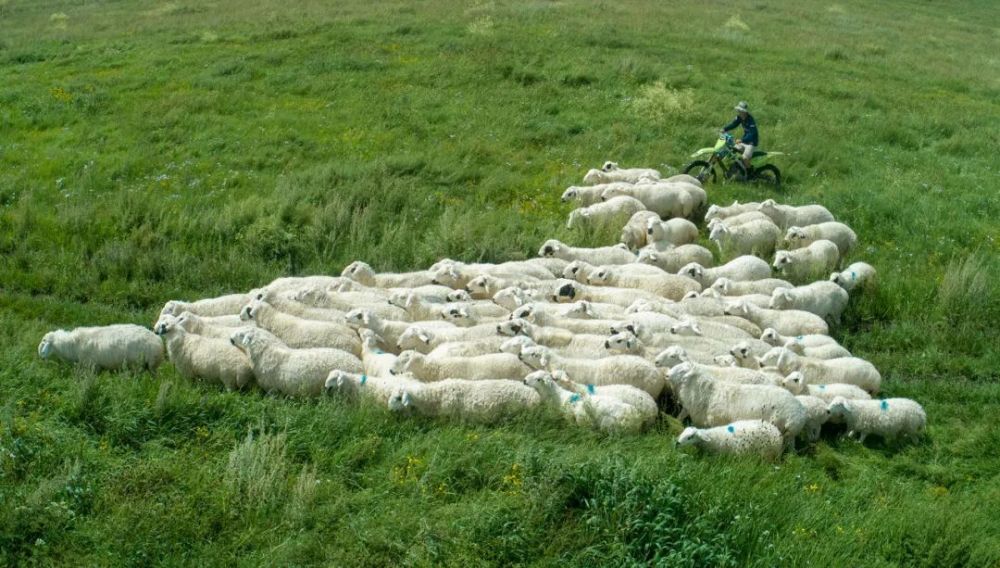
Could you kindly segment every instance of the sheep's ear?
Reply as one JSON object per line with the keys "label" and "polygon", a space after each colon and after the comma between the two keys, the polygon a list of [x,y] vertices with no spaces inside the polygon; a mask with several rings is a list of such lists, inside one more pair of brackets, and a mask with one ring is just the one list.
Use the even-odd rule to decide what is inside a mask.
{"label": "sheep's ear", "polygon": [[422,330],[420,330],[417,335],[418,339],[423,342],[423,343],[428,344],[431,342],[431,338],[427,332]]}
{"label": "sheep's ear", "polygon": [[371,312],[367,311],[363,311],[361,315],[362,315],[362,320],[363,324],[368,325],[372,322],[371,316]]}
{"label": "sheep's ear", "polygon": [[691,326],[691,328],[695,333],[699,335],[703,335],[703,333],[701,329],[699,324],[697,322],[693,322]]}
{"label": "sheep's ear", "polygon": [[784,368],[784,363],[787,361],[789,352],[791,351],[785,348],[780,351],[778,359],[777,358],[776,366],[780,369]]}
{"label": "sheep's ear", "polygon": [[548,353],[547,352],[543,352],[540,357],[539,361],[540,361],[541,366],[547,368],[549,365],[550,358]]}

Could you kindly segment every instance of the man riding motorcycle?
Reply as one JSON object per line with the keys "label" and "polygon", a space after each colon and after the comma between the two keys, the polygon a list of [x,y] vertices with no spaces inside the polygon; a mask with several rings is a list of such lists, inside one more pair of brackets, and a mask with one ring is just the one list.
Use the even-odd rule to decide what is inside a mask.
{"label": "man riding motorcycle", "polygon": [[743,126],[743,135],[740,141],[735,146],[736,149],[742,151],[742,158],[743,164],[748,172],[752,169],[750,162],[755,147],[759,145],[759,139],[757,127],[755,120],[752,115],[748,112],[748,103],[744,101],[740,101],[734,108],[738,114],[736,118],[730,123],[721,129],[721,133],[727,132],[739,126]]}

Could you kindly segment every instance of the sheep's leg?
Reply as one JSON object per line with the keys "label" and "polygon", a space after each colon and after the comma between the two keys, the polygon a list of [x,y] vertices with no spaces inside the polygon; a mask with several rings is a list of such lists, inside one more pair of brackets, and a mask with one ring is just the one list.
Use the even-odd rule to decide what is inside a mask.
{"label": "sheep's leg", "polygon": [[860,432],[859,435],[859,443],[861,443],[863,444],[865,439],[867,436],[867,432]]}

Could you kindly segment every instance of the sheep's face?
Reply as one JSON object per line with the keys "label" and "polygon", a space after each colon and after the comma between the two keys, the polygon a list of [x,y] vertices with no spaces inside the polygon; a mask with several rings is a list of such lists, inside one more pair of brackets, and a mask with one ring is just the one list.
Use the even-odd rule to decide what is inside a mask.
{"label": "sheep's face", "polygon": [[673,384],[679,384],[688,378],[694,375],[694,366],[689,362],[682,362],[670,367],[668,374],[668,379]]}
{"label": "sheep's face", "polygon": [[764,366],[776,367],[781,368],[783,363],[791,353],[786,347],[774,347],[762,355],[759,359],[760,363]]}
{"label": "sheep's face", "polygon": [[461,275],[457,266],[453,265],[445,265],[431,272],[432,281],[433,283],[455,288],[461,280]]}
{"label": "sheep's face", "polygon": [[497,325],[497,332],[499,335],[510,336],[516,336],[526,333],[530,324],[526,321],[520,318],[516,318],[501,323]]}
{"label": "sheep's face", "polygon": [[396,389],[390,396],[388,400],[388,407],[390,411],[397,412],[403,412],[409,409],[412,405],[412,399],[409,393],[402,389]]}
{"label": "sheep's face", "polygon": [[805,355],[805,345],[795,338],[788,339],[784,344],[783,347],[794,353],[798,355]]}
{"label": "sheep's face", "polygon": [[549,372],[542,370],[530,372],[524,379],[524,384],[538,391],[552,390],[555,385],[552,375]]}
{"label": "sheep's face", "polygon": [[656,367],[672,369],[676,366],[688,361],[687,353],[682,347],[674,345],[667,348],[655,357],[654,363]]}
{"label": "sheep's face", "polygon": [[602,201],[606,201],[615,197],[624,196],[628,195],[627,191],[623,188],[617,187],[610,187],[601,192],[601,197]]}
{"label": "sheep's face", "polygon": [[611,277],[611,273],[610,269],[606,268],[602,268],[593,272],[592,272],[588,278],[588,282],[595,285],[605,285],[609,281]]}
{"label": "sheep's face", "polygon": [[562,274],[565,279],[577,281],[582,281],[586,279],[587,275],[586,265],[582,261],[576,260],[567,265],[563,270]]}
{"label": "sheep's face", "polygon": [[654,311],[653,306],[649,301],[645,300],[636,300],[627,308],[624,313],[631,314],[643,312],[649,312]]}
{"label": "sheep's face", "polygon": [[415,350],[429,345],[433,339],[433,333],[416,326],[411,326],[404,330],[397,342],[397,348],[401,350]]}
{"label": "sheep's face", "polygon": [[739,342],[730,350],[730,354],[738,361],[745,361],[750,359],[753,355],[750,345],[746,342]]}
{"label": "sheep's face", "polygon": [[639,342],[635,335],[626,332],[624,333],[617,333],[608,338],[605,342],[605,347],[608,351],[617,352],[633,353],[637,351],[639,346]]}
{"label": "sheep's face", "polygon": [[561,202],[566,202],[576,200],[579,198],[579,190],[575,187],[568,187],[564,192],[561,197]]}
{"label": "sheep's face", "polygon": [[707,288],[701,292],[700,296],[706,298],[722,299],[722,294],[717,290],[713,288]]}
{"label": "sheep's face", "polygon": [[412,368],[419,364],[422,359],[422,355],[414,351],[403,351],[394,361],[390,369],[390,373],[394,375],[401,375],[410,372]]}
{"label": "sheep's face", "polygon": [[774,346],[781,346],[781,338],[777,331],[773,328],[766,328],[760,337],[761,340],[765,342]]}
{"label": "sheep's face", "polygon": [[552,257],[561,251],[562,247],[562,243],[556,240],[547,240],[540,249],[538,255],[544,257]]}
{"label": "sheep's face", "polygon": [[500,346],[499,350],[503,353],[507,353],[516,355],[520,355],[522,349],[526,347],[533,346],[535,343],[525,336],[516,336],[503,342]]}
{"label": "sheep's face", "polygon": [[712,204],[708,209],[705,216],[705,221],[711,221],[717,218],[720,214],[720,210],[719,206]]}
{"label": "sheep's face", "polygon": [[255,329],[251,328],[242,328],[233,332],[230,336],[230,343],[234,346],[245,351],[251,347],[255,338]]}
{"label": "sheep's face", "polygon": [[570,212],[567,223],[567,228],[570,229],[579,226],[587,220],[588,216],[586,211],[582,209],[577,209]]}
{"label": "sheep's face", "polygon": [[348,325],[355,328],[365,327],[371,324],[373,320],[373,314],[370,310],[361,308],[354,308],[345,314],[345,320]]}
{"label": "sheep's face", "polygon": [[369,329],[364,328],[359,331],[359,335],[362,342],[365,347],[369,349],[376,349],[380,339],[375,333],[375,332]]}
{"label": "sheep's face", "polygon": [[493,297],[493,302],[502,307],[512,312],[524,304],[527,298],[519,288],[514,287],[510,287],[498,291]]}
{"label": "sheep's face", "polygon": [[679,436],[677,439],[677,445],[681,447],[692,446],[697,445],[701,440],[698,429],[694,427],[687,427]]}
{"label": "sheep's face", "polygon": [[729,230],[724,223],[718,223],[712,228],[709,236],[709,240],[718,242],[724,238],[729,234]]}
{"label": "sheep's face", "polygon": [[454,304],[446,304],[441,310],[440,315],[444,320],[458,324],[462,324],[464,325],[472,322],[472,317],[467,307],[461,306]]}
{"label": "sheep's face", "polygon": [[792,297],[788,289],[777,289],[772,292],[772,294],[769,306],[773,309],[785,309],[792,306]]}
{"label": "sheep's face", "polygon": [[552,297],[552,302],[563,303],[574,301],[578,293],[578,287],[576,282],[566,282],[558,287]]}
{"label": "sheep's face", "polygon": [[759,204],[758,210],[770,216],[778,210],[777,203],[772,199],[767,199]]}
{"label": "sheep's face", "polygon": [[473,299],[471,295],[465,290],[455,290],[448,293],[445,297],[446,301],[450,303],[459,302],[468,302]]}
{"label": "sheep's face", "polygon": [[537,346],[523,348],[518,356],[521,361],[534,369],[546,369],[550,362],[550,357],[547,349]]}
{"label": "sheep's face", "polygon": [[839,396],[834,398],[828,406],[828,415],[832,418],[845,418],[851,411],[851,406],[849,400]]}
{"label": "sheep's face", "polygon": [[375,272],[371,266],[361,261],[355,261],[350,264],[342,271],[341,276],[363,283],[375,282]]}
{"label": "sheep's face", "polygon": [[531,321],[535,314],[536,308],[533,304],[526,304],[515,309],[512,313],[510,319],[522,319],[526,320]]}
{"label": "sheep's face", "polygon": [[656,240],[656,236],[657,228],[661,224],[654,218],[649,218],[646,223],[646,234],[653,239],[650,240]]}
{"label": "sheep's face", "polygon": [[796,371],[787,375],[782,381],[782,386],[794,395],[799,395],[803,393],[805,389],[805,382],[804,375],[800,372]]}
{"label": "sheep's face", "polygon": [[567,309],[560,313],[561,317],[577,319],[592,319],[592,314],[589,308],[589,304],[586,302],[575,302],[571,304],[570,303]]}
{"label": "sheep's face", "polygon": [[731,315],[741,317],[746,317],[749,312],[749,308],[747,302],[730,302],[725,305],[724,310],[724,315]]}
{"label": "sheep's face", "polygon": [[473,296],[483,298],[488,297],[489,293],[489,278],[485,275],[480,275],[470,280],[466,285],[465,290]]}
{"label": "sheep's face", "polygon": [[785,237],[786,242],[792,245],[802,245],[808,238],[805,232],[801,227],[792,227],[787,230]]}
{"label": "sheep's face", "polygon": [[711,289],[716,291],[722,295],[728,295],[730,286],[732,281],[729,279],[724,277],[718,279],[711,285]]}
{"label": "sheep's face", "polygon": [[703,335],[698,323],[691,320],[683,320],[671,326],[670,331],[672,334],[684,336],[699,336]]}
{"label": "sheep's face", "polygon": [[601,167],[601,171],[605,172],[609,172],[618,169],[618,164],[610,161],[606,161]]}
{"label": "sheep's face", "polygon": [[51,354],[53,350],[54,338],[55,336],[53,332],[49,332],[44,335],[38,347],[38,353],[40,358],[47,359]]}
{"label": "sheep's face", "polygon": [[634,322],[626,321],[621,322],[617,322],[611,325],[609,330],[612,335],[623,334],[627,333],[637,337],[640,331],[640,326]]}
{"label": "sheep's face", "polygon": [[161,310],[161,315],[176,315],[176,312],[180,310],[180,306],[178,302],[174,301],[168,301]]}
{"label": "sheep's face", "polygon": [[699,282],[701,282],[704,275],[704,269],[699,263],[691,263],[685,266],[677,273],[680,275],[689,277]]}
{"label": "sheep's face", "polygon": [[335,370],[330,372],[324,384],[324,393],[328,395],[333,393],[335,391],[342,391],[342,387],[346,382],[346,373],[339,370]]}
{"label": "sheep's face", "polygon": [[772,265],[777,271],[782,271],[784,270],[793,263],[793,258],[788,251],[776,251],[775,259]]}
{"label": "sheep's face", "polygon": [[402,292],[397,292],[390,295],[388,302],[391,305],[405,309],[407,305],[407,301],[409,294]]}

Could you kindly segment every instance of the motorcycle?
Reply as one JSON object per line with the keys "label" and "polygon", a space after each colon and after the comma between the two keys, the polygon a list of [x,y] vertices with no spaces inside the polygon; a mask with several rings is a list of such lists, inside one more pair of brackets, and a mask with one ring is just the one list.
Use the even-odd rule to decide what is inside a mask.
{"label": "motorcycle", "polygon": [[744,165],[741,151],[736,149],[736,141],[730,133],[721,133],[714,147],[701,148],[690,157],[695,158],[708,158],[694,160],[685,167],[683,172],[693,176],[703,183],[710,180],[715,183],[720,175],[726,181],[755,182],[770,185],[780,189],[781,179],[781,171],[774,164],[757,164],[772,156],[785,154],[781,152],[769,152],[754,150],[749,171]]}

